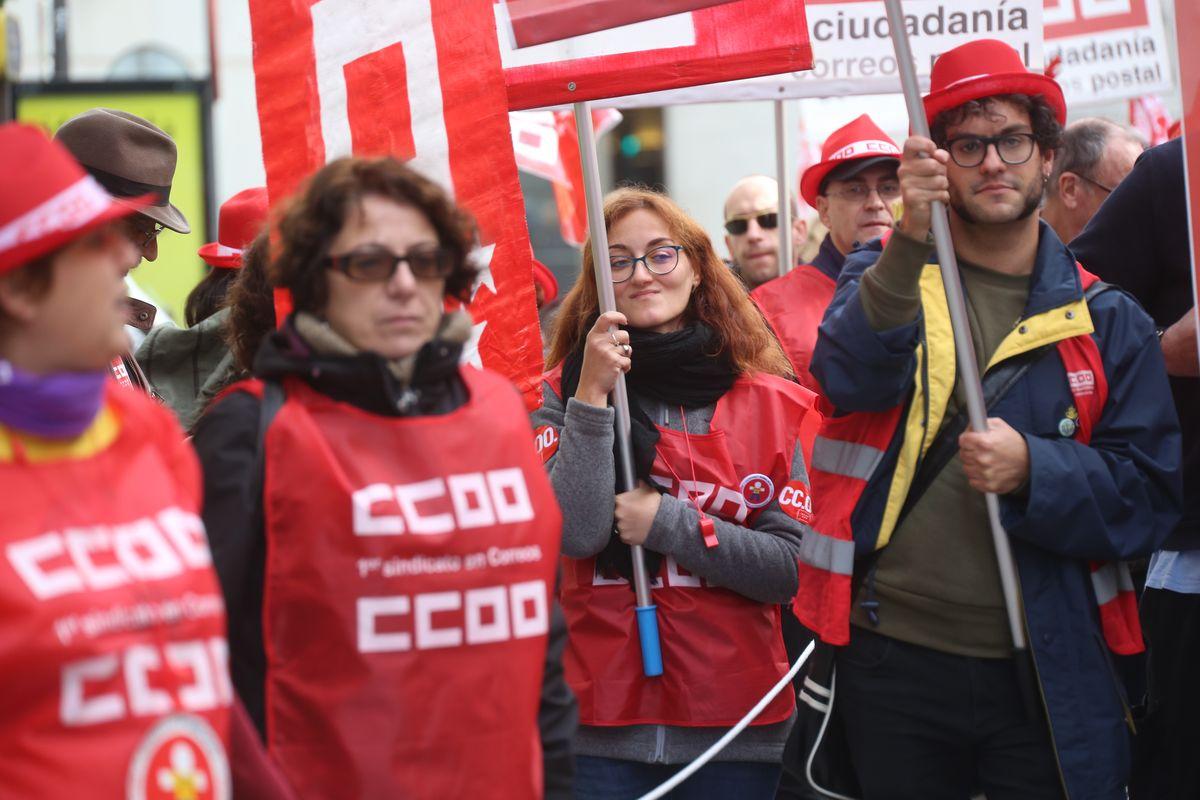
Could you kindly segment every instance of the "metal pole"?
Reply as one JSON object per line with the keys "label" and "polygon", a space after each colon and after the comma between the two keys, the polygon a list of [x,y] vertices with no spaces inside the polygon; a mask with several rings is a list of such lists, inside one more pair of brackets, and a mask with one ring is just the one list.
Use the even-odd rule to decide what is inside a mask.
{"label": "metal pole", "polygon": [[[589,102],[573,104],[581,157],[590,237],[600,313],[605,313],[616,310],[603,209],[595,136]],[[632,549],[633,583],[636,599],[636,612],[643,659],[644,674],[648,677],[660,676],[663,670],[655,606],[651,597],[650,582],[646,571],[643,548],[635,544]],[[628,394],[624,374],[619,374],[611,398],[616,417],[617,465],[622,485],[618,491],[632,490],[636,485],[632,456]]]}
{"label": "metal pole", "polygon": [[788,135],[786,106],[784,100],[774,100],[776,151],[776,163],[778,190],[779,247],[778,251],[780,276],[787,274],[794,266],[794,258],[792,236],[790,158],[789,160],[790,139]]}
{"label": "metal pole", "polygon": [[[932,227],[951,320],[960,379],[966,396],[970,428],[980,432],[987,431],[986,410],[958,267],[953,247],[946,208],[938,201],[932,207]],[[1028,648],[1020,602],[1018,580],[1008,538],[1000,520],[998,497],[993,493],[986,493],[985,497],[993,542],[997,558],[1009,625],[1015,651],[1020,657]],[[900,0],[885,0],[890,30],[912,129],[919,136],[929,138],[930,132],[921,99]]]}
{"label": "metal pole", "polygon": [[68,12],[65,0],[54,0],[53,7],[54,47],[54,80],[64,82],[69,80],[68,25]]}

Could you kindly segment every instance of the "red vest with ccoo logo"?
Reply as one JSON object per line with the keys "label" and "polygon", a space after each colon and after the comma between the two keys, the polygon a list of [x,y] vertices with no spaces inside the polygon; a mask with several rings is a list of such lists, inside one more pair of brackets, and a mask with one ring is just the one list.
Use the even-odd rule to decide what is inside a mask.
{"label": "red vest with ccoo logo", "polygon": [[265,580],[266,728],[268,748],[300,797],[409,798],[488,797],[532,798],[541,796],[541,753],[537,720],[562,519],[549,482],[529,441],[530,429],[522,400],[507,382],[494,374],[463,368],[469,402],[448,415],[413,418],[382,417],[333,400],[292,379],[285,383],[287,398],[266,435],[265,510],[268,551]]}
{"label": "red vest with ccoo logo", "polygon": [[810,372],[810,366],[820,324],[836,290],[836,282],[813,265],[801,264],[787,274],[763,284],[751,292],[751,297],[763,314],[779,341],[790,362],[800,384],[816,393],[821,394],[821,388]]}
{"label": "red vest with ccoo logo", "polygon": [[232,690],[228,675],[224,606],[198,511],[201,497],[199,465],[170,414],[141,393],[128,392],[110,381],[101,415],[86,434],[71,442],[56,443],[0,432],[0,479],[4,500],[0,542],[0,795],[5,800],[40,798],[125,798],[129,800],[230,800],[230,773],[226,755]]}
{"label": "red vest with ccoo logo", "polygon": [[[635,595],[625,579],[599,575],[595,558],[565,559],[561,598],[571,634],[565,662],[566,676],[578,699],[582,724],[602,726],[661,724],[684,726],[732,726],[788,671],[788,661],[780,633],[779,605],[754,601],[728,589],[713,586],[666,557],[653,584],[653,601],[657,606],[664,670],[662,677],[644,678],[634,611]],[[661,427],[652,478],[670,494],[686,502],[690,490],[707,514],[743,526],[751,527],[764,507],[778,499],[784,512],[805,523],[811,518],[812,502],[804,482],[790,480],[792,456],[797,440],[810,440],[819,425],[815,394],[774,376],[740,377],[717,404],[708,434],[689,434]],[[795,705],[791,691],[779,694],[754,723],[763,726],[788,719]],[[559,392],[557,371],[546,377]]]}

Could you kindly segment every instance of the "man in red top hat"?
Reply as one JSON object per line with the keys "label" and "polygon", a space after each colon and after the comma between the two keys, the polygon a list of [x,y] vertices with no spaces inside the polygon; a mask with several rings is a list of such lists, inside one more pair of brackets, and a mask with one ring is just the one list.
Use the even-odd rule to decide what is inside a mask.
{"label": "man in red top hat", "polygon": [[786,275],[754,289],[751,296],[760,307],[783,347],[801,384],[820,394],[821,390],[809,369],[818,326],[832,297],[845,257],[856,247],[882,235],[893,225],[893,204],[901,194],[896,174],[901,152],[892,140],[865,114],[833,132],[823,144],[821,161],[807,168],[801,177],[801,197],[816,209],[828,232],[812,264],[801,265]]}
{"label": "man in red top hat", "polygon": [[[1062,90],[1049,76],[1027,70],[1016,50],[998,40],[978,40],[948,51],[936,60],[924,104],[933,136],[906,139],[898,173],[905,210],[886,246],[876,242],[849,256],[819,333],[811,367],[835,411],[818,436],[811,467],[815,514],[809,552],[801,550],[801,588],[793,605],[804,622],[840,648],[837,655],[836,701],[865,800],[877,798],[964,798],[980,792],[990,798],[1119,800],[1127,796],[1131,728],[1111,654],[1131,655],[1143,649],[1129,580],[1118,564],[1153,552],[1180,517],[1180,432],[1153,323],[1130,297],[1095,283],[1037,212],[1066,116]],[[946,204],[969,317],[972,349],[990,396],[988,431],[960,433],[966,426],[950,315],[930,236],[933,200]],[[1018,604],[1029,650],[1015,651],[984,492],[997,495],[1000,521],[1016,567]],[[850,572],[853,554],[873,554]],[[820,557],[841,547],[841,563]]]}

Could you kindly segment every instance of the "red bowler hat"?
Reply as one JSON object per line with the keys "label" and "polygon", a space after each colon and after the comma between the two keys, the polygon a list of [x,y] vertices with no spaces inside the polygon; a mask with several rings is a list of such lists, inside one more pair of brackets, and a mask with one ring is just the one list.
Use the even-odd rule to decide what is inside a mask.
{"label": "red bowler hat", "polygon": [[64,146],[47,138],[40,129],[17,123],[0,124],[0,175],[5,176],[0,191],[0,274],[12,270],[64,246],[110,221],[131,215],[155,200],[152,195],[116,201],[81,167]]}
{"label": "red bowler hat", "polygon": [[198,249],[199,256],[210,266],[218,268],[241,268],[243,251],[261,231],[266,223],[269,209],[266,187],[255,187],[240,191],[220,206],[218,226],[218,241],[205,244]]}
{"label": "red bowler hat", "polygon": [[895,162],[898,166],[901,151],[890,137],[880,129],[868,115],[864,114],[832,133],[824,142],[820,161],[808,167],[801,176],[800,192],[805,202],[814,207],[823,181],[833,170],[854,163],[853,171],[840,177],[848,178],[875,164]]}
{"label": "red bowler hat", "polygon": [[931,91],[923,100],[928,121],[932,125],[938,114],[972,100],[1003,94],[1022,94],[1042,96],[1055,112],[1060,125],[1066,123],[1066,107],[1061,87],[1054,79],[1044,74],[1027,70],[1017,51],[1005,42],[992,39],[983,39],[967,43],[944,53],[934,63],[931,75]]}

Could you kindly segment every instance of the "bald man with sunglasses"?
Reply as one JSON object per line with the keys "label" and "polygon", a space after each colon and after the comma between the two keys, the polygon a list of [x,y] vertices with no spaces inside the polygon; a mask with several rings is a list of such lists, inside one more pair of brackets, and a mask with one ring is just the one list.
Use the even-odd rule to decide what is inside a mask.
{"label": "bald man with sunglasses", "polygon": [[[779,244],[778,184],[776,180],[764,175],[753,175],[742,179],[733,187],[725,202],[724,213],[725,242],[736,272],[750,291],[780,275]],[[808,234],[808,222],[797,214],[794,202],[792,212],[792,232],[794,252],[796,247],[804,242]]]}

